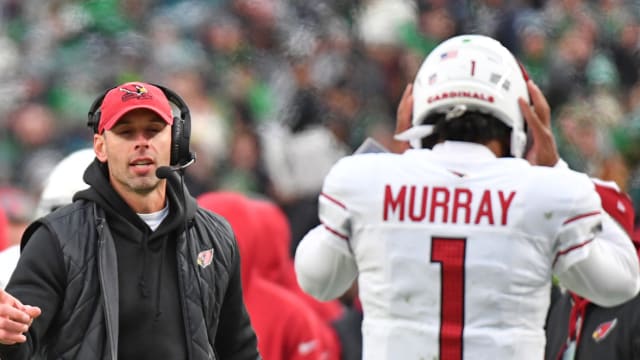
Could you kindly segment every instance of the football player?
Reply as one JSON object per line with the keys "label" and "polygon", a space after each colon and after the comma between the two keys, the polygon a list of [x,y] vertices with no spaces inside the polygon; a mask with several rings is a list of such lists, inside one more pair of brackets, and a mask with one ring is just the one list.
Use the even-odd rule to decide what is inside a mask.
{"label": "football player", "polygon": [[[544,131],[549,107],[537,87],[529,81],[513,55],[496,40],[480,35],[460,35],[444,41],[427,56],[413,84],[412,126],[397,137],[410,142],[412,148],[400,154],[370,153],[353,155],[340,160],[325,178],[318,205],[321,225],[308,232],[299,245],[295,257],[296,278],[304,290],[321,300],[333,299],[343,294],[357,278],[363,314],[363,359],[541,359],[544,355],[545,341],[544,324],[550,299],[551,279],[554,274],[564,286],[602,306],[615,306],[635,296],[640,288],[639,264],[627,234],[604,238],[600,234],[605,217],[591,178],[563,167],[533,166],[523,158],[527,141],[523,111],[533,132]],[[559,161],[541,150],[539,163]]]}

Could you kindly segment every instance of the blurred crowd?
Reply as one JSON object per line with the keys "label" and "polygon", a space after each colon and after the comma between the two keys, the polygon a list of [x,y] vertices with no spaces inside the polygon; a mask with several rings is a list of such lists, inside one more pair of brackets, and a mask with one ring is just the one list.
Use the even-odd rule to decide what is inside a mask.
{"label": "blurred crowd", "polygon": [[561,155],[572,168],[614,182],[631,194],[638,214],[640,210],[640,2],[632,0],[479,0],[475,1],[453,0],[184,0],[1,0],[0,7],[0,201],[10,220],[24,222],[42,190],[44,179],[56,163],[71,152],[91,145],[92,135],[86,125],[89,106],[98,95],[115,84],[140,79],[165,85],[184,97],[192,113],[191,147],[197,154],[197,163],[187,170],[187,181],[194,196],[213,190],[228,190],[271,198],[286,212],[291,225],[292,251],[304,232],[316,224],[316,199],[325,173],[336,160],[353,151],[368,136],[391,148],[397,105],[403,90],[428,52],[444,39],[459,33],[477,33],[493,36],[514,52],[549,99]]}
{"label": "blurred crowd", "polygon": [[[116,84],[136,79],[161,84],[180,94],[191,111],[191,149],[197,153],[197,162],[185,171],[189,190],[205,205],[227,216],[237,235],[244,257],[258,257],[248,250],[260,248],[260,268],[265,278],[294,292],[336,332],[342,360],[359,359],[359,329],[361,318],[356,285],[337,302],[320,303],[301,293],[293,279],[291,256],[303,234],[317,224],[317,198],[324,176],[338,159],[352,152],[369,136],[393,151],[396,108],[407,83],[413,79],[422,60],[440,41],[462,32],[493,36],[514,52],[551,103],[553,126],[562,158],[574,169],[615,183],[631,195],[636,211],[640,214],[640,1],[629,0],[247,0],[0,0],[0,229],[0,249],[17,244],[23,231],[37,214],[36,207],[48,175],[63,157],[92,145],[92,132],[87,126],[87,114],[94,99]],[[271,334],[276,320],[258,314],[267,294],[283,304],[288,298],[257,279],[244,291],[258,331]],[[270,201],[251,221],[237,195]],[[210,192],[220,191],[213,203]],[[293,325],[280,322],[284,329]]]}

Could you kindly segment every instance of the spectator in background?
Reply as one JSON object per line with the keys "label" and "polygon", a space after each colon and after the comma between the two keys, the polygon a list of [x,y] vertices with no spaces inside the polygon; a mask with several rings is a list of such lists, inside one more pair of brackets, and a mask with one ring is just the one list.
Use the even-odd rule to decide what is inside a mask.
{"label": "spectator in background", "polygon": [[[81,179],[86,168],[95,157],[93,149],[83,149],[72,153],[59,162],[53,169],[45,181],[44,186],[39,199],[35,208],[33,216],[29,215],[25,220],[21,222],[18,229],[14,229],[12,236],[13,244],[9,250],[0,253],[0,288],[4,288],[8,282],[18,261],[20,253],[20,242],[23,233],[27,226],[33,219],[41,217],[65,205],[71,204],[73,195],[78,191],[83,190],[89,186]],[[0,191],[0,203],[11,206],[9,202],[5,197],[4,191]],[[28,204],[29,200],[25,200]]]}
{"label": "spectator in background", "polygon": [[552,108],[558,108],[565,103],[577,99],[582,99],[602,90],[611,91],[618,88],[620,83],[620,77],[609,49],[598,46],[602,35],[593,17],[585,14],[569,25],[565,30],[560,33],[556,44],[557,52],[551,59],[549,70],[549,87],[546,89]]}
{"label": "spectator in background", "polygon": [[587,0],[562,0],[558,1],[548,1],[543,9],[542,15],[545,21],[545,25],[553,39],[558,39],[564,31],[578,23],[587,22],[592,26],[596,25],[593,19],[593,10]]}
{"label": "spectator in background", "polygon": [[[257,334],[259,351],[265,360],[291,360],[314,359],[340,360],[340,350],[338,340],[327,324],[322,321],[308,304],[300,301],[299,296],[267,277],[269,275],[260,264],[264,262],[264,245],[258,245],[266,239],[260,239],[258,234],[264,230],[262,225],[258,221],[258,217],[263,215],[255,210],[253,201],[238,192],[207,192],[198,197],[199,205],[227,219],[236,234],[241,256],[243,291],[248,311]],[[278,247],[278,243],[272,245]]]}
{"label": "spectator in background", "polygon": [[558,137],[558,149],[571,168],[601,179],[616,182],[618,187],[625,191],[629,188],[630,178],[630,168],[621,154],[621,149],[613,135],[613,129],[621,127],[624,120],[622,114],[621,107],[614,98],[603,92],[594,94],[586,99],[573,101],[561,107],[554,124]]}
{"label": "spectator in background", "polygon": [[[381,106],[377,110],[386,114],[393,110],[393,106],[385,102],[384,99],[391,99],[395,101],[400,98],[405,82],[414,74],[405,74],[402,61],[403,45],[402,28],[415,26],[417,9],[412,1],[402,0],[392,2],[380,0],[366,1],[357,13],[355,28],[358,39],[366,56],[361,62],[366,66],[367,85],[365,102],[364,107]],[[448,20],[448,13],[444,10],[435,12],[441,15],[432,27],[441,32],[432,35],[441,36],[452,29],[447,28]],[[393,117],[389,116],[389,124],[393,125]]]}
{"label": "spectator in background", "polygon": [[259,251],[260,256],[256,257],[256,267],[261,276],[287,289],[296,295],[312,309],[325,324],[330,324],[340,319],[344,313],[344,305],[339,301],[319,301],[303,291],[299,286],[295,277],[293,262],[289,252],[291,245],[291,233],[289,223],[286,216],[276,203],[266,199],[251,199],[251,204],[257,223],[262,230],[256,236],[255,246]]}
{"label": "spectator in background", "polygon": [[3,156],[10,154],[12,163],[11,173],[13,182],[19,185],[24,189],[32,194],[38,194],[42,189],[44,180],[54,164],[61,159],[63,155],[59,147],[56,131],[57,120],[54,113],[45,104],[29,103],[16,110],[10,117],[10,124],[9,131],[4,135],[9,137],[8,141],[10,145]]}
{"label": "spectator in background", "polygon": [[522,2],[517,1],[493,0],[480,0],[469,3],[473,15],[468,18],[466,23],[461,24],[464,32],[479,34],[492,37],[499,41],[506,47],[516,53],[519,47],[518,34],[515,24],[519,14],[527,9]]}
{"label": "spectator in background", "polygon": [[88,166],[92,163],[95,158],[95,151],[91,148],[87,148],[72,152],[59,162],[56,165],[48,176],[38,202],[35,214],[36,218],[42,217],[52,212],[58,208],[72,203],[74,194],[89,187],[89,186],[83,179],[83,175]]}
{"label": "spectator in background", "polygon": [[550,56],[551,44],[547,37],[546,30],[544,26],[543,19],[539,14],[532,12],[527,12],[519,17],[514,26],[519,38],[519,44],[518,57],[527,71],[530,77],[540,88],[543,92],[547,91],[549,84],[549,73],[548,68],[550,64]]}
{"label": "spectator in background", "polygon": [[403,24],[400,28],[400,35],[406,47],[417,54],[418,58],[422,59],[436,47],[439,43],[452,36],[457,32],[455,20],[447,7],[432,6],[425,1],[418,1],[417,16],[415,23],[410,21]]}
{"label": "spectator in background", "polygon": [[629,96],[628,107],[632,109],[621,124],[612,130],[612,137],[617,149],[618,148],[628,167],[630,175],[627,190],[632,199],[634,205],[636,216],[636,237],[640,240],[640,218],[636,215],[640,214],[640,147],[636,145],[640,144],[640,83],[630,90]]}
{"label": "spectator in background", "polygon": [[586,70],[594,50],[594,40],[592,35],[584,29],[589,27],[585,25],[581,27],[574,25],[562,33],[557,43],[554,55],[548,69],[550,81],[547,90],[547,96],[552,109],[558,109],[561,105],[574,99],[578,99],[586,97],[588,93]]}
{"label": "spectator in background", "polygon": [[230,153],[227,161],[221,165],[219,181],[217,185],[218,189],[234,191],[240,192],[246,194],[265,194],[270,192],[270,182],[265,171],[261,156],[261,152],[260,137],[250,128],[243,129],[239,128],[233,135],[231,140]]}
{"label": "spectator in background", "polygon": [[585,100],[577,100],[566,105],[561,108],[555,121],[555,125],[559,136],[558,146],[564,158],[572,169],[582,172],[593,174],[597,172],[601,166],[603,153],[600,152],[605,149],[606,135],[595,116],[594,111],[594,107]]}
{"label": "spectator in background", "polygon": [[266,169],[271,176],[273,191],[271,195],[283,209],[289,219],[292,231],[292,253],[304,233],[317,224],[316,210],[317,206],[317,198],[323,178],[334,163],[348,153],[347,145],[341,142],[337,138],[324,123],[325,108],[323,103],[315,95],[309,72],[310,56],[303,56],[295,59],[294,70],[297,87],[292,100],[290,111],[282,123],[269,125],[261,135],[261,141]]}
{"label": "spectator in background", "polygon": [[634,22],[634,15],[625,5],[625,0],[599,0],[594,2],[592,5],[594,12],[594,20],[596,21],[599,31],[600,43],[607,47],[619,40],[623,40],[624,34],[621,38],[621,34],[626,26]]}
{"label": "spectator in background", "polygon": [[640,57],[638,54],[638,49],[640,42],[640,22],[636,19],[628,18],[622,23],[622,28],[618,30],[618,36],[613,37],[608,45],[611,50],[613,59],[620,77],[621,92],[624,94],[640,81]]}
{"label": "spectator in background", "polygon": [[0,251],[0,289],[3,289],[7,285],[20,256],[20,241],[23,234],[28,225],[34,219],[35,203],[28,193],[21,189],[12,187],[0,188],[0,207],[6,215],[6,227],[2,231],[6,231],[8,247]]}

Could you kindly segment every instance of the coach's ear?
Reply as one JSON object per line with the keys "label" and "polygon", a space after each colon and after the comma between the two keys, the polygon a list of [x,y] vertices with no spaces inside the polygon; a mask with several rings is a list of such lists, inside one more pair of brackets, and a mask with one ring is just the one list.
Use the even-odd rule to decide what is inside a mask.
{"label": "coach's ear", "polygon": [[96,157],[100,162],[104,163],[107,161],[106,146],[105,142],[104,135],[96,134],[94,134],[93,142],[93,146]]}

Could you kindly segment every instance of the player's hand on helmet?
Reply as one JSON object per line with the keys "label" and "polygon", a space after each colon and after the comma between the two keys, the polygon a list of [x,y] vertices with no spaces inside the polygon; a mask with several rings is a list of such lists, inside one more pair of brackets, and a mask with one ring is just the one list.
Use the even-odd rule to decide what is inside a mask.
{"label": "player's hand on helmet", "polygon": [[[410,128],[412,124],[413,96],[413,84],[409,83],[405,89],[397,109],[395,134],[401,133]],[[393,152],[401,153],[410,148],[409,142],[395,140],[394,145]]]}
{"label": "player's hand on helmet", "polygon": [[528,127],[528,133],[532,135],[533,143],[525,158],[533,165],[550,166],[555,166],[559,160],[558,152],[554,137],[551,128],[551,121],[550,108],[548,103],[542,92],[532,80],[528,80],[527,87],[533,104],[532,106],[523,98],[518,99],[519,105]]}
{"label": "player's hand on helmet", "polygon": [[18,300],[0,288],[0,344],[11,345],[18,343],[22,343],[26,341],[26,336],[24,335],[28,330],[34,319],[40,316],[41,312],[40,308],[27,305],[24,305]]}

